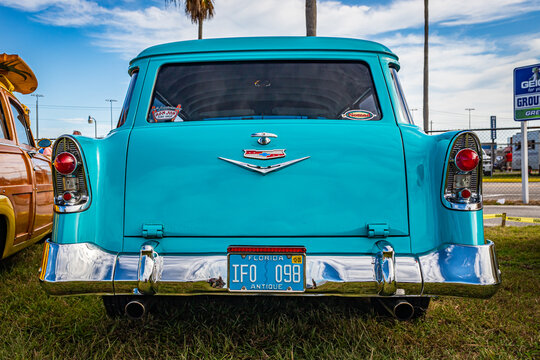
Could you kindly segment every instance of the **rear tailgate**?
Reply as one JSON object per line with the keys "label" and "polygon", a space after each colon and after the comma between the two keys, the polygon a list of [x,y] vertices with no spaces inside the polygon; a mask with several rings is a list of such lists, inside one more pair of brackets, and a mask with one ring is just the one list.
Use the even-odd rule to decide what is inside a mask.
{"label": "rear tailgate", "polygon": [[[390,236],[408,236],[408,216],[403,147],[398,127],[394,124],[340,120],[279,120],[211,121],[187,123],[168,123],[133,129],[129,143],[126,180],[125,235],[129,237],[141,237],[144,224],[158,224],[163,226],[165,237],[203,237],[354,236],[367,236],[367,224],[388,224]],[[271,173],[263,175],[219,159],[221,157],[262,166],[267,166],[301,158],[308,155],[308,159]],[[274,149],[286,149],[286,157],[270,160],[244,159],[243,149],[269,150]],[[274,133],[279,136],[266,146],[260,145],[250,134],[263,131]]]}

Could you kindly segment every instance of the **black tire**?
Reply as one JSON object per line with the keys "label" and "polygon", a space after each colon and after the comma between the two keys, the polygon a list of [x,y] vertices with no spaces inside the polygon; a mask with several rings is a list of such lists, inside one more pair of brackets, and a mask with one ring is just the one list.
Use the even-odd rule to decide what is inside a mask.
{"label": "black tire", "polygon": [[121,317],[125,316],[125,308],[128,303],[132,300],[132,296],[114,295],[110,295],[108,296],[102,296],[103,303],[106,311],[107,315],[112,318]]}
{"label": "black tire", "polygon": [[45,241],[51,238],[52,234],[53,233],[50,233],[46,235],[37,242],[39,244],[45,243]]}
{"label": "black tire", "polygon": [[399,298],[393,297],[391,298],[371,298],[372,307],[376,315],[384,317],[394,317],[393,314],[386,308],[392,308],[396,301],[403,300],[408,301],[414,308],[414,312],[409,320],[417,319],[425,315],[428,309],[431,297],[405,297]]}

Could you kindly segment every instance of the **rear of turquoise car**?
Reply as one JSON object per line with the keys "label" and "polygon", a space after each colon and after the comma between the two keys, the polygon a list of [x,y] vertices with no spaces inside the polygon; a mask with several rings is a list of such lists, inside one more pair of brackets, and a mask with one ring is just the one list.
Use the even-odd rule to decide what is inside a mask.
{"label": "rear of turquoise car", "polygon": [[145,50],[130,63],[131,82],[117,128],[104,139],[64,136],[55,142],[55,223],[52,238],[45,246],[40,279],[45,290],[54,295],[102,294],[109,314],[124,313],[136,317],[144,313],[146,299],[162,295],[324,295],[373,297],[400,317],[407,318],[432,295],[490,297],[501,283],[493,243],[483,237],[480,144],[473,132],[451,132],[429,137],[413,124],[397,78],[398,58],[381,44],[351,39],[290,37],[201,40],[160,45]]}

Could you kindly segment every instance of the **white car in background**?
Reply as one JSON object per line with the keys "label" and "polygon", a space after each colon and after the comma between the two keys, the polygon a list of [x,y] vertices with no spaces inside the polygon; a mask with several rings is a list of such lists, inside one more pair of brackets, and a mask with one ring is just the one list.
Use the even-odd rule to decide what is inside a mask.
{"label": "white car in background", "polygon": [[492,175],[492,171],[491,156],[487,155],[487,154],[483,148],[482,151],[482,158],[483,172],[484,176],[490,176]]}

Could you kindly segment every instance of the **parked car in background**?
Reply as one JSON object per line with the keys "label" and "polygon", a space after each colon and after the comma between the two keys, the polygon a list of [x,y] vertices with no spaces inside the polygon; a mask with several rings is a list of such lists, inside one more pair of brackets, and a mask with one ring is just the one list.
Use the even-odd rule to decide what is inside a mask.
{"label": "parked car in background", "polygon": [[370,296],[377,310],[388,311],[401,320],[422,315],[433,295],[488,297],[494,294],[501,281],[493,243],[483,237],[480,148],[478,137],[468,130],[429,136],[413,123],[397,76],[400,66],[396,55],[380,44],[362,40],[318,37],[249,38],[198,40],[159,45],[145,50],[130,63],[131,81],[117,127],[104,140],[68,135],[58,137],[53,148],[55,188],[55,232],[47,243],[39,278],[45,290],[54,295],[101,294],[108,315],[143,316],[151,299],[159,307],[161,296],[211,295]]}
{"label": "parked car in background", "polygon": [[[540,130],[535,130],[533,131],[529,131],[527,136],[528,150],[528,170],[530,175],[534,171],[540,171],[540,153],[539,149],[540,145]],[[521,160],[522,156],[521,153],[523,148],[521,139],[522,135],[521,133],[517,133],[512,136],[512,151],[513,157],[512,166],[512,170],[517,171],[521,171]]]}
{"label": "parked car in background", "polygon": [[491,156],[487,155],[487,154],[483,148],[482,151],[482,160],[483,174],[486,176],[490,176],[492,175],[492,171]]}
{"label": "parked car in background", "polygon": [[26,63],[17,55],[0,54],[0,260],[40,240],[49,234],[52,230],[53,208],[53,193],[51,159],[39,153],[30,129],[29,110],[15,97],[14,92],[25,94],[33,92],[37,86],[36,77]]}
{"label": "parked car in background", "polygon": [[505,156],[499,155],[497,155],[494,164],[494,170],[499,170],[504,172],[506,169],[506,163]]}

